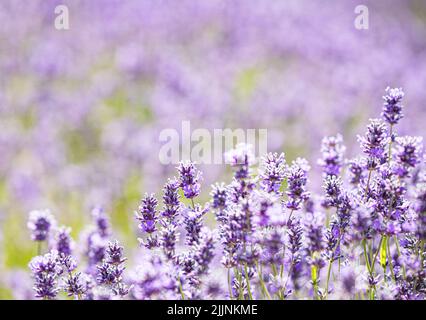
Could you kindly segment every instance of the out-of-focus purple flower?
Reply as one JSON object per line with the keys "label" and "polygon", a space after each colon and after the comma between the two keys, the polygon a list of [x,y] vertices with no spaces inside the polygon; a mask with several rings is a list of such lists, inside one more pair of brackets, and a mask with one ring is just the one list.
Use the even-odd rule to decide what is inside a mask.
{"label": "out-of-focus purple flower", "polygon": [[213,233],[209,229],[204,228],[201,232],[199,241],[196,245],[194,249],[195,253],[194,258],[197,263],[197,274],[202,275],[207,273],[209,266],[214,256],[214,241],[215,241]]}
{"label": "out-of-focus purple flower", "polygon": [[348,167],[350,174],[350,183],[356,186],[357,186],[364,181],[365,177],[365,171],[366,163],[365,158],[356,158],[349,161],[349,167]]}
{"label": "out-of-focus purple flower", "polygon": [[224,183],[217,183],[213,185],[212,186],[212,190],[210,194],[212,198],[212,207],[215,213],[216,220],[220,222],[225,223],[226,221],[226,217],[224,213],[224,210],[227,206],[228,199],[229,197],[228,195],[229,191],[227,187],[226,187]]}
{"label": "out-of-focus purple flower", "polygon": [[423,147],[422,142],[423,141],[422,137],[417,137],[406,136],[402,137],[397,137],[396,140],[397,145],[396,146],[396,161],[397,163],[396,172],[400,177],[404,177],[408,176],[411,169],[421,162],[422,156],[422,151]]}
{"label": "out-of-focus purple flower", "polygon": [[280,230],[274,229],[270,230],[266,230],[261,235],[258,241],[263,249],[260,256],[260,261],[266,265],[276,264],[275,265],[281,264],[283,260],[283,256],[285,241],[283,234]]}
{"label": "out-of-focus purple flower", "polygon": [[186,162],[181,162],[177,168],[178,172],[179,172],[180,186],[184,192],[184,196],[189,199],[192,199],[200,194],[200,181],[202,177],[201,171],[198,170],[193,162],[188,161]]}
{"label": "out-of-focus purple flower", "polygon": [[48,238],[50,230],[55,226],[56,222],[53,216],[49,210],[34,210],[29,213],[29,220],[27,225],[31,233],[31,237],[33,241],[44,241]]}
{"label": "out-of-focus purple flower", "polygon": [[160,237],[159,244],[168,260],[174,260],[175,256],[175,248],[178,241],[179,235],[177,231],[177,227],[175,224],[171,223],[165,222],[162,229],[160,233]]}
{"label": "out-of-focus purple flower", "polygon": [[235,148],[228,151],[224,154],[225,163],[229,164],[230,166],[236,168],[235,175],[234,175],[237,180],[240,180],[248,178],[250,173],[250,168],[255,162],[253,151],[253,146],[248,144],[242,143],[238,143]]}
{"label": "out-of-focus purple flower", "polygon": [[315,252],[316,253],[320,253],[323,249],[325,244],[324,241],[323,227],[324,225],[324,214],[315,210],[314,212],[308,212],[304,215],[303,220],[303,227],[306,241],[306,245],[309,255],[309,256],[313,256]]}
{"label": "out-of-focus purple flower", "polygon": [[178,295],[178,287],[176,279],[173,276],[173,270],[168,267],[159,257],[154,256],[149,259],[149,261],[139,266],[132,276],[132,283],[134,287],[132,291],[136,299],[177,299]]}
{"label": "out-of-focus purple flower", "polygon": [[110,234],[110,224],[108,218],[105,213],[104,209],[101,207],[96,207],[92,210],[91,214],[96,226],[97,230],[101,237],[108,237]]}
{"label": "out-of-focus purple flower", "polygon": [[401,88],[394,88],[386,87],[386,93],[383,97],[384,102],[382,115],[387,123],[391,125],[397,124],[399,120],[403,119],[403,115],[402,111],[403,107],[401,103],[404,96],[404,93]]}
{"label": "out-of-focus purple flower", "polygon": [[417,234],[419,239],[425,241],[426,239],[426,179],[424,182],[420,182],[416,187],[416,192],[415,197],[416,195],[415,211],[417,214]]}
{"label": "out-of-focus purple flower", "polygon": [[322,157],[317,163],[323,168],[324,175],[339,175],[343,164],[343,159],[346,148],[343,144],[343,140],[342,135],[338,134],[335,136],[331,136],[323,138],[321,147]]}
{"label": "out-of-focus purple flower", "polygon": [[73,244],[74,244],[72,239],[70,235],[71,229],[71,228],[63,226],[61,227],[60,227],[55,236],[55,245],[56,249],[59,253],[64,255],[67,256],[71,255],[72,251]]}
{"label": "out-of-focus purple flower", "polygon": [[276,153],[269,153],[264,157],[262,159],[262,164],[260,173],[261,185],[263,189],[267,192],[279,193],[280,188],[281,184],[285,177],[286,165],[284,152],[280,154]]}

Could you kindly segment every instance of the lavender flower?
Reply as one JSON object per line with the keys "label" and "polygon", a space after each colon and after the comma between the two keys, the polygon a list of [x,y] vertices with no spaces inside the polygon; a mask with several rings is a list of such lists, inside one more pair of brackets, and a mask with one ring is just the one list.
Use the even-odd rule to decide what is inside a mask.
{"label": "lavender flower", "polygon": [[50,230],[55,226],[56,222],[53,216],[49,210],[34,210],[29,213],[29,220],[27,225],[31,233],[31,237],[33,241],[44,241],[48,238]]}
{"label": "lavender flower", "polygon": [[208,229],[202,229],[199,242],[195,245],[195,254],[194,258],[197,263],[197,274],[202,275],[207,273],[209,265],[214,257],[214,235]]}
{"label": "lavender flower", "polygon": [[335,175],[335,176],[339,175],[343,164],[343,158],[346,148],[343,144],[343,139],[341,135],[337,134],[336,136],[331,136],[323,138],[321,147],[322,157],[318,162],[323,169],[324,175]]}
{"label": "lavender flower", "polygon": [[69,274],[65,281],[64,290],[67,294],[69,296],[73,296],[77,298],[81,298],[86,291],[86,287],[84,282],[82,280],[81,273],[79,272],[75,274]]}
{"label": "lavender flower", "polygon": [[57,232],[55,238],[56,242],[55,247],[56,245],[56,250],[61,254],[67,256],[71,255],[72,251],[73,241],[70,235],[71,229],[71,228],[62,226]]}
{"label": "lavender flower", "polygon": [[307,172],[309,168],[305,162],[301,160],[296,160],[289,169],[287,174],[288,184],[288,189],[286,193],[289,198],[286,204],[287,208],[294,210],[298,210],[301,208],[301,204],[309,198],[310,194],[306,189],[307,177]]}
{"label": "lavender flower", "polygon": [[242,180],[248,178],[250,173],[250,168],[255,162],[254,158],[253,149],[252,145],[247,144],[243,143],[240,143],[233,149],[225,153],[224,157],[227,164],[236,169],[234,177],[238,180]]}
{"label": "lavender flower", "polygon": [[365,172],[366,162],[364,158],[355,158],[357,159],[350,160],[349,163],[350,181],[350,183],[354,185],[354,186],[358,186],[360,183],[364,182],[365,176]]}
{"label": "lavender flower", "polygon": [[161,231],[160,237],[159,244],[168,260],[173,260],[175,257],[175,248],[178,241],[179,235],[177,231],[177,227],[175,224],[169,223],[165,223],[163,224],[163,228]]}
{"label": "lavender flower", "polygon": [[38,256],[32,259],[29,266],[33,274],[34,280],[34,285],[35,297],[45,299],[54,299],[57,295],[59,291],[58,282],[58,277],[61,273],[61,269],[58,263],[58,256],[57,252],[53,251],[48,253],[43,256]]}
{"label": "lavender flower", "polygon": [[401,177],[407,177],[411,169],[421,162],[422,150],[422,137],[416,137],[406,136],[396,138],[397,146],[396,160],[397,164],[396,173]]}
{"label": "lavender flower", "polygon": [[203,208],[199,205],[196,205],[194,209],[188,209],[183,213],[186,233],[186,238],[185,243],[189,246],[191,246],[199,243],[201,235],[202,223],[202,219],[204,215],[208,212],[209,208],[208,206]]}
{"label": "lavender flower", "polygon": [[154,233],[157,229],[156,224],[158,219],[157,217],[156,208],[158,203],[156,199],[154,194],[150,195],[146,194],[142,200],[137,212],[135,214],[136,219],[139,221],[139,228],[143,233],[147,233],[148,235],[146,240],[140,239],[141,244],[148,248],[152,248],[158,245],[156,236]]}
{"label": "lavender flower", "polygon": [[181,162],[177,168],[179,173],[180,182],[180,186],[184,192],[184,196],[189,199],[192,199],[200,194],[200,183],[199,183],[202,178],[202,174],[195,166],[193,162],[188,161],[186,162]]}
{"label": "lavender flower", "polygon": [[179,187],[179,183],[176,179],[171,180],[169,179],[165,185],[163,189],[163,201],[164,205],[163,210],[161,213],[161,216],[167,219],[174,220],[177,216],[179,212],[180,208],[179,196],[178,191]]}
{"label": "lavender flower", "polygon": [[279,154],[275,153],[269,153],[264,157],[262,159],[262,168],[260,173],[261,183],[262,188],[267,192],[279,193],[279,191],[281,184],[285,177],[286,164],[285,159],[284,153]]}
{"label": "lavender flower", "polygon": [[383,97],[384,103],[382,115],[388,124],[393,125],[397,124],[403,117],[402,111],[403,107],[401,104],[402,98],[404,97],[404,93],[401,88],[394,88],[386,87],[386,93]]}
{"label": "lavender flower", "polygon": [[386,154],[385,149],[389,139],[387,133],[386,125],[379,119],[370,119],[370,123],[367,128],[366,136],[358,136],[358,139],[361,145],[362,150],[368,157],[367,164],[367,168],[371,170],[376,168],[379,164],[383,163],[386,159]]}
{"label": "lavender flower", "polygon": [[210,194],[212,198],[212,208],[214,209],[216,218],[219,222],[225,223],[227,218],[223,210],[227,207],[228,197],[229,190],[228,189],[225,185],[224,183],[217,183],[214,185],[212,185],[212,190]]}
{"label": "lavender flower", "polygon": [[119,244],[117,240],[113,242],[109,242],[108,246],[106,250],[106,257],[103,261],[101,265],[97,266],[97,282],[102,285],[106,285],[106,286],[111,288],[112,292],[117,295],[124,296],[128,294],[129,288],[124,284],[123,279],[123,272],[125,268],[123,264],[127,259],[123,256],[123,248]]}
{"label": "lavender flower", "polygon": [[95,223],[97,231],[101,237],[105,238],[109,236],[110,234],[110,224],[108,219],[103,208],[99,207],[95,207],[92,211],[92,217]]}

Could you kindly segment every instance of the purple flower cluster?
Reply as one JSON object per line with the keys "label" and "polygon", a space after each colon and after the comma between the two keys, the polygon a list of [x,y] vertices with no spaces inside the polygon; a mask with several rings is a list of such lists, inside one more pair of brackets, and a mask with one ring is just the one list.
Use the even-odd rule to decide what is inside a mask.
{"label": "purple flower cluster", "polygon": [[30,264],[34,282],[35,298],[56,299],[61,291],[78,299],[188,299],[223,298],[247,300],[258,299],[426,299],[426,166],[421,137],[398,136],[396,125],[400,119],[400,101],[403,95],[401,89],[388,89],[383,119],[371,120],[365,135],[358,138],[364,155],[346,159],[342,135],[323,138],[319,163],[322,170],[323,191],[319,193],[312,191],[308,175],[311,169],[306,159],[298,158],[287,165],[284,154],[270,153],[262,158],[257,175],[251,147],[241,144],[226,153],[227,162],[233,170],[233,176],[228,183],[222,182],[213,184],[208,202],[201,204],[201,173],[194,162],[182,162],[177,169],[179,179],[168,179],[163,189],[161,210],[157,212],[158,201],[155,194],[145,194],[135,215],[142,235],[140,251],[130,258],[135,263],[126,275],[124,248],[111,238],[113,233],[105,213],[97,208],[93,213],[94,226],[87,235],[83,253],[87,267],[82,273],[74,257],[78,253],[70,236],[70,229],[65,227],[56,229],[53,217],[46,211],[31,213],[28,225],[34,240],[39,242],[48,240],[50,233],[55,234],[46,254],[35,257]]}

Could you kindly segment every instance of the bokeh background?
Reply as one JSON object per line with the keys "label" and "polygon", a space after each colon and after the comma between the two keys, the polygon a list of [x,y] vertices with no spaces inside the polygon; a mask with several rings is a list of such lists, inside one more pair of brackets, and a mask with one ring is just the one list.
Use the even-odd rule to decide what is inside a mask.
{"label": "bokeh background", "polygon": [[[14,287],[27,276],[27,264],[35,252],[26,228],[28,210],[49,207],[61,224],[71,225],[75,239],[90,219],[90,208],[101,204],[110,215],[118,238],[131,247],[137,246],[133,213],[143,192],[158,192],[167,177],[174,175],[174,167],[160,164],[158,157],[160,147],[159,132],[167,127],[181,130],[181,121],[190,120],[192,128],[267,128],[269,151],[284,151],[290,161],[297,156],[307,157],[314,166],[322,136],[340,132],[344,136],[349,156],[359,151],[355,135],[362,133],[369,117],[379,117],[384,89],[388,86],[404,87],[405,118],[398,130],[402,133],[426,136],[426,2],[422,0],[361,1],[369,10],[369,30],[357,30],[354,25],[356,1],[270,0],[193,1],[127,0],[60,0],[2,0],[0,4],[0,298],[22,298]],[[223,166],[204,166],[204,195],[208,194],[212,180],[230,179]],[[70,30],[60,32],[54,28],[55,8],[59,3],[69,6]],[[310,180],[313,185],[320,184],[314,173]]]}

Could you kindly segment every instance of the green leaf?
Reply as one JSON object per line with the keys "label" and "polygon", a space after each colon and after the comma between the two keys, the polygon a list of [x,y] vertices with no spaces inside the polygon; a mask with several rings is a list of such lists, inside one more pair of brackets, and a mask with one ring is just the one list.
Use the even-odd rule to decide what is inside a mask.
{"label": "green leaf", "polygon": [[312,283],[315,284],[317,283],[318,277],[317,266],[312,266],[311,269],[311,275]]}
{"label": "green leaf", "polygon": [[380,251],[380,263],[383,268],[387,267],[386,266],[387,250],[387,240],[388,242],[387,236],[383,236]]}

